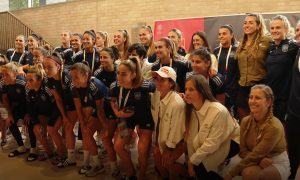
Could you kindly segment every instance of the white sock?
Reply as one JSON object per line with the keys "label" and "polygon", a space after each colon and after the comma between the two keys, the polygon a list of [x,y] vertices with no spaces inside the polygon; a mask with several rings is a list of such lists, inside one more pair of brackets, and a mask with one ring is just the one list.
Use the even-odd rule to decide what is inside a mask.
{"label": "white sock", "polygon": [[30,151],[30,153],[35,154],[37,154],[36,148],[31,148]]}
{"label": "white sock", "polygon": [[127,145],[126,143],[125,148],[127,151],[130,151],[130,145]]}
{"label": "white sock", "polygon": [[19,149],[16,149],[20,152],[25,152],[26,150],[25,146],[24,145],[17,148]]}
{"label": "white sock", "polygon": [[84,157],[83,158],[83,165],[88,166],[89,166],[89,159],[90,155],[89,151],[83,150]]}
{"label": "white sock", "polygon": [[75,156],[74,149],[68,149],[67,152],[68,150],[68,155],[67,162],[72,163],[73,163],[77,160],[75,160]]}
{"label": "white sock", "polygon": [[96,166],[97,164],[100,169],[102,166],[103,166],[101,161],[98,155],[94,156],[92,156],[93,159],[96,164]]}
{"label": "white sock", "polygon": [[110,162],[111,166],[111,169],[115,170],[119,170],[117,165],[117,161],[113,162]]}

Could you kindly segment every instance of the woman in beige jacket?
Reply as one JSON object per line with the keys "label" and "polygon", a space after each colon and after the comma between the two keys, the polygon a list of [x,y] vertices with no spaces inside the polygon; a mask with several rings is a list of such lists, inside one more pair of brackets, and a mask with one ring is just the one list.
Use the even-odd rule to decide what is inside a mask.
{"label": "woman in beige jacket", "polygon": [[226,159],[235,156],[239,151],[239,134],[240,128],[236,121],[225,107],[215,99],[210,90],[206,79],[201,75],[195,75],[190,77],[186,80],[185,89],[186,96],[185,96],[187,104],[186,107],[186,121],[185,125],[186,129],[186,138],[189,158],[188,165],[188,170],[190,175],[197,178],[199,180],[207,180],[211,179],[214,180],[223,179],[223,178],[211,170],[217,167]]}
{"label": "woman in beige jacket", "polygon": [[151,105],[151,110],[153,118],[155,125],[155,130],[154,132],[156,140],[155,147],[153,153],[155,164],[160,173],[163,180],[169,179],[167,169],[176,173],[183,176],[188,179],[191,178],[186,168],[181,164],[175,161],[185,152],[186,148],[183,138],[185,129],[184,127],[185,105],[183,100],[176,91],[176,72],[170,67],[162,67],[157,71],[152,71],[151,76],[152,74],[156,86],[156,90],[152,96]]}

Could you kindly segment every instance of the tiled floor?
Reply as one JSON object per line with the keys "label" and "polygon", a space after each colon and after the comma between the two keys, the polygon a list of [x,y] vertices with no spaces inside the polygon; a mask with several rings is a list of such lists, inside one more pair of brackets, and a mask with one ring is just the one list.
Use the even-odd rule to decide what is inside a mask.
{"label": "tiled floor", "polygon": [[[54,158],[52,158],[43,162],[37,160],[33,162],[27,162],[26,159],[29,153],[24,154],[17,157],[11,158],[8,157],[9,152],[14,150],[4,150],[0,149],[0,180],[34,180],[38,179],[47,180],[62,180],[71,179],[75,180],[88,179],[102,179],[105,177],[106,173],[99,174],[94,177],[86,177],[77,173],[82,164],[83,155],[76,153],[77,165],[75,166],[60,169],[53,165],[51,163]],[[147,176],[149,180],[159,180],[161,179],[153,169],[154,164],[150,164],[147,169]],[[240,161],[240,158],[234,157],[229,165],[224,169],[224,175]],[[132,149],[132,159],[135,165],[136,164],[138,155],[136,149]],[[126,174],[126,169],[123,163],[118,159],[118,165],[121,170],[122,174]],[[180,178],[177,174],[171,173],[170,180],[184,180],[184,178]],[[108,158],[104,158],[103,162],[106,167],[109,167]],[[76,150],[80,147],[81,143],[80,141],[76,141]],[[182,163],[185,157],[181,156],[178,161]],[[236,177],[232,180],[241,180],[241,177]],[[299,174],[296,179],[300,180]],[[94,160],[90,159],[92,165]],[[139,175],[137,173],[137,178]]]}

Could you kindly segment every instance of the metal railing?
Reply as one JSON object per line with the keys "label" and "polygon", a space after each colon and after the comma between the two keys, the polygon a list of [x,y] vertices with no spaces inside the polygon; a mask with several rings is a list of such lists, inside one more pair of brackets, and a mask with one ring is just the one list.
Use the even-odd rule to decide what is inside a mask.
{"label": "metal railing", "polygon": [[[28,37],[31,33],[35,33],[35,31],[34,31],[21,21],[15,16],[11,13],[7,11],[5,12],[0,12],[0,51],[1,53],[5,53],[7,49],[16,47],[15,46],[15,40],[16,36],[21,34],[26,36]],[[46,40],[42,40],[40,43],[41,46],[47,44],[49,44],[53,49],[53,47],[50,42]]]}

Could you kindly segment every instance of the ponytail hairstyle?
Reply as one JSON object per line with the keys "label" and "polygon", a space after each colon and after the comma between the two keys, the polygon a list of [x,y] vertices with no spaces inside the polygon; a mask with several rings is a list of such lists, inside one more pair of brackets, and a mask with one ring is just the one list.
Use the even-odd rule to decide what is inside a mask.
{"label": "ponytail hairstyle", "polygon": [[166,37],[163,37],[158,40],[159,41],[165,42],[163,43],[165,44],[167,48],[171,47],[171,50],[170,55],[174,62],[175,61],[177,60],[175,59],[180,57],[177,53],[176,48],[175,50],[175,45],[170,39]]}
{"label": "ponytail hairstyle", "polygon": [[101,50],[100,54],[102,51],[108,52],[112,59],[113,58],[115,62],[116,60],[121,58],[121,56],[118,49],[114,44],[113,46],[109,47],[105,47]]}
{"label": "ponytail hairstyle", "polygon": [[99,31],[97,33],[98,35],[99,33],[104,40],[105,38],[104,47],[109,47],[109,34],[107,32]]}
{"label": "ponytail hairstyle", "polygon": [[32,50],[37,50],[41,52],[43,56],[46,55],[48,55],[48,51],[44,48],[41,46],[35,48]]}
{"label": "ponytail hairstyle", "polygon": [[8,60],[6,56],[6,55],[0,53],[0,66],[2,66],[10,62]]}
{"label": "ponytail hairstyle", "polygon": [[192,52],[190,57],[191,57],[192,60],[192,57],[197,55],[200,56],[201,59],[205,61],[205,63],[210,62],[210,65],[208,67],[208,71],[210,68],[212,63],[211,60],[211,53],[209,51],[207,47],[201,47],[198,49],[196,49]]}
{"label": "ponytail hairstyle", "polygon": [[59,72],[61,80],[61,84],[63,85],[63,67],[64,63],[62,58],[60,54],[57,52],[53,52],[52,54],[46,57],[46,59],[53,61],[55,62],[53,63],[57,66],[60,66]]}
{"label": "ponytail hairstyle", "polygon": [[28,40],[26,36],[19,34],[21,35],[17,35],[16,38],[18,37],[22,37],[23,38],[25,43],[28,43]]}
{"label": "ponytail hairstyle", "polygon": [[172,32],[171,31],[176,33],[178,37],[178,38],[182,38],[182,34],[181,31],[175,28],[173,28],[168,32]]}
{"label": "ponytail hairstyle", "polygon": [[27,74],[32,73],[30,74],[35,74],[35,75],[37,79],[38,80],[42,79],[43,80],[46,75],[42,64],[38,63],[33,66],[30,66],[28,70]]}
{"label": "ponytail hairstyle", "polygon": [[18,75],[18,66],[17,62],[10,62],[8,63],[7,63],[1,67],[4,68],[12,72],[13,73],[17,73]]}
{"label": "ponytail hairstyle", "polygon": [[[94,40],[96,39],[96,35],[94,30],[87,30],[89,31],[85,31],[83,35],[86,34],[92,35],[91,36],[93,41]],[[94,44],[95,46],[95,41]]]}
{"label": "ponytail hairstyle", "polygon": [[229,33],[233,35],[233,37],[231,39],[231,43],[232,45],[237,43],[237,41],[233,33],[234,28],[233,27],[231,24],[226,24],[222,26],[221,25],[220,29],[223,28],[225,28],[229,30],[231,32]]}
{"label": "ponytail hairstyle", "polygon": [[[258,132],[258,136],[256,138],[257,141],[255,142],[259,143],[261,141],[262,137],[262,135],[265,129],[269,124],[271,120],[273,117],[273,109],[274,97],[272,89],[268,86],[261,84],[260,84],[253,86],[251,89],[251,91],[255,89],[259,89],[263,91],[266,99],[267,101],[271,101],[272,102],[268,109],[269,116],[268,117],[264,124],[262,125],[262,129]],[[246,129],[243,135],[245,138],[247,135],[247,133],[250,127],[252,122],[254,119],[254,114],[251,112],[248,120],[248,124]]]}
{"label": "ponytail hairstyle", "polygon": [[[251,43],[248,47],[246,51],[247,57],[250,58],[256,58],[256,54],[257,54],[261,37],[265,36],[266,30],[266,29],[263,17],[259,14],[253,13],[246,15],[246,18],[250,16],[252,16],[256,18],[256,20],[257,26],[261,25],[262,26],[258,29],[254,39],[253,39]],[[245,33],[243,33],[241,42],[238,47],[235,54],[234,58],[237,59],[243,48],[245,47],[248,37]]]}
{"label": "ponytail hairstyle", "polygon": [[84,62],[79,62],[74,64],[70,69],[70,71],[75,70],[79,70],[81,74],[85,75],[86,73],[88,76],[88,81],[89,83],[92,76],[92,73],[89,67],[89,65],[87,61],[82,61]]}
{"label": "ponytail hairstyle", "polygon": [[152,33],[152,36],[149,43],[149,48],[147,53],[147,57],[148,57],[152,56],[155,52],[155,47],[154,43],[153,30],[152,32],[151,26],[144,26],[140,29],[146,29],[151,35]]}
{"label": "ponytail hairstyle", "polygon": [[33,34],[28,35],[32,37],[37,41],[39,41],[39,43],[38,43],[39,45],[42,41],[43,39],[44,38],[36,33],[31,33]]}
{"label": "ponytail hairstyle", "polygon": [[124,65],[128,67],[129,71],[131,71],[132,75],[134,73],[136,73],[136,77],[132,80],[132,86],[133,88],[137,88],[140,87],[144,80],[144,77],[143,77],[141,68],[139,59],[137,57],[133,57],[127,60],[122,61],[119,66]]}
{"label": "ponytail hairstyle", "polygon": [[190,45],[188,53],[192,53],[195,48],[194,49],[193,41],[193,37],[196,35],[200,37],[203,41],[204,42],[203,47],[206,47],[211,54],[212,52],[212,51],[209,45],[207,37],[205,33],[206,32],[200,31],[196,31],[192,36]]}
{"label": "ponytail hairstyle", "polygon": [[129,34],[127,31],[128,30],[117,30],[118,32],[122,32],[124,38],[126,38],[126,41],[124,43],[124,53],[122,58],[125,57],[129,56],[128,55],[128,50],[131,44],[131,42]]}
{"label": "ponytail hairstyle", "polygon": [[[203,99],[203,101],[208,100],[211,102],[218,102],[212,94],[207,80],[204,76],[200,75],[193,75],[186,79],[186,82],[191,81],[194,83],[196,91],[200,93],[202,95]],[[192,112],[194,108],[193,104],[187,104],[186,102],[186,106],[185,127],[186,127],[185,140],[186,142],[188,135],[189,137],[189,132],[191,124],[190,125],[192,114]]]}
{"label": "ponytail hairstyle", "polygon": [[49,55],[53,52],[53,48],[48,44],[46,44],[42,46],[46,51],[47,53],[45,54]]}
{"label": "ponytail hairstyle", "polygon": [[69,35],[71,39],[73,36],[72,32],[67,30],[63,32],[67,32]]}

